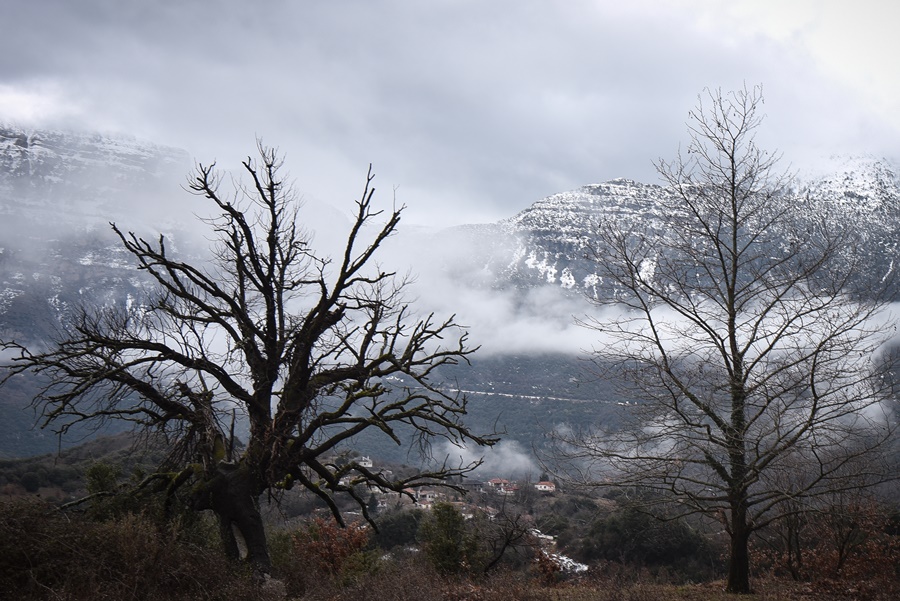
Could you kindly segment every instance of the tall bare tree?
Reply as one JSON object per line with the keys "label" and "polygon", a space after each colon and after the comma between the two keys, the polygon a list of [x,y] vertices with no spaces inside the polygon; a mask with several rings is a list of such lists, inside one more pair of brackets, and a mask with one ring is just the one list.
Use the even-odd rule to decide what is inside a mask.
{"label": "tall bare tree", "polygon": [[892,398],[884,304],[877,289],[864,298],[847,293],[863,257],[850,226],[819,216],[823,205],[790,195],[789,179],[777,170],[778,157],[757,147],[754,136],[762,119],[760,88],[726,93],[708,90],[690,116],[687,154],[656,166],[669,187],[655,228],[629,226],[622,221],[603,224],[595,258],[605,284],[619,293],[606,313],[618,317],[588,320],[585,325],[602,332],[603,342],[594,352],[595,363],[622,382],[636,405],[629,424],[621,430],[584,433],[564,440],[570,457],[579,459],[585,480],[639,488],[655,499],[670,502],[670,516],[699,512],[720,520],[730,539],[727,591],[750,592],[748,541],[753,532],[810,497],[848,487],[873,484],[886,477],[878,452],[896,429],[887,401]]}
{"label": "tall bare tree", "polygon": [[[466,397],[447,393],[431,380],[436,368],[466,360],[472,351],[465,332],[452,319],[417,318],[403,299],[403,280],[375,263],[377,250],[398,226],[402,209],[384,212],[374,209],[371,168],[341,255],[335,261],[315,253],[301,227],[300,203],[278,172],[282,162],[275,151],[259,145],[259,158],[243,161],[245,181],[226,194],[219,189],[221,176],[215,165],[199,166],[189,182],[190,191],[211,201],[218,216],[205,221],[212,231],[214,258],[210,263],[189,263],[171,254],[163,237],[152,243],[111,225],[126,250],[157,287],[152,298],[132,308],[86,307],[47,349],[34,350],[10,340],[2,345],[16,354],[5,380],[33,371],[50,381],[37,400],[46,421],[63,431],[78,421],[118,418],[164,432],[175,442],[168,470],[152,476],[171,492],[188,485],[194,505],[216,513],[227,552],[238,556],[235,528],[245,541],[249,560],[264,572],[271,566],[258,501],[264,491],[300,485],[319,496],[341,520],[335,496],[342,493],[354,498],[368,519],[367,502],[353,488],[362,482],[399,492],[421,484],[448,481],[475,466],[442,464],[399,481],[357,462],[327,462],[341,447],[363,431],[378,431],[398,443],[411,434],[425,445],[435,436],[492,445],[494,438],[472,434],[460,421],[466,409]],[[249,436],[244,446],[235,444],[233,420],[236,412],[249,422]]]}

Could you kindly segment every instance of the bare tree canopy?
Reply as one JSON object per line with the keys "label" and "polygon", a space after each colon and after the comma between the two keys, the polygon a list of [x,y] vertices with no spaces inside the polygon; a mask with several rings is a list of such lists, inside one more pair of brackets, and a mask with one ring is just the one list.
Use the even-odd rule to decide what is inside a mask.
{"label": "bare tree canopy", "polygon": [[622,383],[637,403],[628,426],[620,430],[584,433],[565,438],[563,446],[585,481],[639,488],[674,508],[670,515],[698,512],[720,519],[731,540],[727,589],[732,592],[750,592],[748,542],[751,534],[785,511],[775,511],[788,501],[801,507],[807,500],[830,491],[870,485],[888,478],[880,453],[896,428],[888,342],[893,326],[877,290],[864,299],[847,292],[862,254],[851,228],[819,218],[815,201],[791,196],[790,178],[776,170],[779,157],[757,147],[754,136],[762,120],[760,88],[727,93],[708,91],[690,114],[687,154],[656,165],[671,192],[654,231],[622,228],[616,221],[602,225],[596,257],[601,277],[622,292],[604,314],[615,317],[586,320],[585,325],[598,331],[602,341],[593,352],[596,365]]}
{"label": "bare tree canopy", "polygon": [[[132,307],[86,307],[46,350],[33,350],[11,341],[2,345],[16,354],[6,380],[29,371],[45,375],[49,383],[36,400],[47,423],[64,430],[78,421],[120,418],[163,432],[175,442],[168,471],[153,476],[171,491],[189,483],[194,506],[216,512],[228,553],[238,556],[233,527],[239,530],[247,544],[249,560],[266,572],[270,563],[257,499],[264,491],[301,485],[323,499],[340,521],[335,494],[352,495],[367,518],[367,503],[353,489],[366,482],[393,492],[466,474],[474,465],[443,465],[400,481],[353,461],[337,465],[326,460],[360,432],[377,430],[401,444],[401,430],[413,433],[424,446],[437,435],[458,443],[493,444],[494,437],[473,435],[460,420],[466,409],[466,397],[444,391],[433,379],[435,369],[467,360],[473,349],[455,319],[417,318],[403,298],[404,280],[375,264],[378,249],[396,230],[403,208],[385,212],[374,209],[371,168],[341,255],[334,260],[315,253],[302,229],[299,202],[280,175],[281,160],[276,152],[259,144],[259,158],[243,161],[245,181],[223,194],[216,165],[198,166],[188,190],[212,203],[218,216],[206,221],[213,238],[214,261],[195,265],[171,254],[163,237],[149,242],[112,225],[122,244],[156,286],[154,297]],[[249,437],[244,445],[235,445],[233,423],[235,412],[249,422]]]}

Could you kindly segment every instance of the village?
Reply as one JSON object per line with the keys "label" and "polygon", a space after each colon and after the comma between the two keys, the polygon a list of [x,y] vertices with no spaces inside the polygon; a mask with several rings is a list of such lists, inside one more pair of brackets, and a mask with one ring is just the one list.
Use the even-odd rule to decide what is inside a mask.
{"label": "village", "polygon": [[[528,478],[513,479],[494,476],[488,479],[469,478],[452,483],[463,491],[441,486],[406,488],[402,494],[367,485],[371,512],[384,515],[418,511],[430,512],[440,505],[453,507],[464,520],[485,519],[499,529],[501,538],[506,538],[508,544],[524,545],[536,550],[564,573],[582,573],[589,567],[561,554],[556,536],[542,532],[539,528],[539,515],[553,513],[552,507],[556,501],[564,502],[558,496],[558,485],[543,474],[536,483]],[[353,462],[365,469],[377,469],[375,463],[369,456],[357,456]],[[388,477],[393,475],[390,469],[382,468],[377,471]],[[345,485],[353,485],[353,477],[346,477],[341,481]]]}
{"label": "village", "polygon": [[[446,504],[455,508],[465,520],[469,520],[481,516],[493,521],[503,512],[508,520],[511,514],[516,514],[532,537],[540,542],[541,547],[548,551],[555,550],[556,538],[541,532],[534,526],[533,511],[534,502],[539,498],[553,497],[557,492],[557,484],[545,478],[533,483],[527,478],[520,480],[494,477],[487,480],[469,478],[455,483],[463,492],[451,488],[438,486],[411,488],[404,489],[402,494],[367,484],[366,488],[370,499],[369,508],[375,512],[414,510],[431,511],[437,504]],[[354,462],[366,470],[375,468],[375,462],[368,456],[358,456]],[[346,476],[340,482],[344,485],[353,485],[353,476]],[[380,469],[380,473],[388,477],[394,475],[390,469]]]}
{"label": "village", "polygon": [[[495,505],[505,505],[507,501],[522,500],[536,494],[550,496],[558,492],[556,483],[546,478],[534,483],[527,479],[521,480],[494,477],[487,480],[469,478],[454,484],[465,490],[465,496],[450,488],[437,486],[412,488],[405,488],[402,494],[369,484],[366,485],[367,491],[376,498],[378,509],[396,509],[405,507],[426,510],[431,510],[436,503],[448,503],[458,508],[464,516],[470,517],[478,511],[491,517],[500,511]],[[360,467],[371,470],[377,466],[371,457],[362,455],[357,457],[353,462]],[[355,485],[355,476],[347,475],[339,482],[345,486]],[[387,477],[391,477],[394,473],[388,469],[382,469],[378,472]]]}

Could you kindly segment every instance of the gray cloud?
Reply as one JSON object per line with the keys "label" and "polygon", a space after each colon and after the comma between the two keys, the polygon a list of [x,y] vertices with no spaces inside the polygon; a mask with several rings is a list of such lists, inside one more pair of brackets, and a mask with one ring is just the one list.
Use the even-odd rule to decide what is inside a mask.
{"label": "gray cloud", "polygon": [[445,443],[442,448],[436,450],[435,457],[446,457],[449,464],[461,463],[466,464],[478,460],[483,460],[482,464],[476,471],[477,476],[490,479],[495,477],[510,478],[517,478],[528,477],[536,481],[541,471],[533,454],[518,442],[514,440],[503,440],[492,447],[479,447],[472,449]]}
{"label": "gray cloud", "polygon": [[545,195],[618,176],[654,180],[652,159],[671,156],[684,136],[683,121],[703,86],[734,87],[763,81],[769,102],[771,141],[796,162],[811,154],[841,150],[879,150],[897,139],[854,105],[850,93],[823,79],[807,56],[766,39],[700,27],[692,13],[638,3],[632,10],[613,2],[473,1],[414,2],[401,0],[318,3],[176,2],[126,3],[109,0],[40,0],[3,7],[9,26],[0,40],[0,87],[54,94],[60,107],[34,119],[46,125],[119,130],[186,149],[200,160],[234,164],[250,151],[256,135],[283,149],[301,190],[311,199],[342,205],[355,197],[367,164],[375,162],[382,186],[398,186],[397,197],[410,206],[408,220],[421,223],[456,223],[493,220],[510,215]]}

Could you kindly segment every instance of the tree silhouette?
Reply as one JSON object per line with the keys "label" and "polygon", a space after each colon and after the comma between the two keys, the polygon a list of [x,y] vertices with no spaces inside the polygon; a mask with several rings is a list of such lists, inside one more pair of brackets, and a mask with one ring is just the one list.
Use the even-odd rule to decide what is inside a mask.
{"label": "tree silhouette", "polygon": [[631,229],[614,220],[602,226],[596,252],[598,275],[619,291],[610,319],[589,319],[584,324],[603,333],[594,355],[596,366],[625,385],[627,397],[637,401],[630,425],[619,431],[579,433],[562,441],[578,477],[592,483],[606,482],[642,491],[643,502],[669,502],[669,517],[698,511],[721,521],[730,538],[727,591],[750,592],[748,542],[752,533],[790,510],[786,505],[838,490],[870,485],[891,476],[879,454],[895,431],[890,353],[883,349],[891,334],[883,315],[886,303],[875,288],[864,298],[848,293],[864,254],[852,226],[821,218],[816,201],[791,196],[788,177],[776,170],[779,157],[758,148],[754,137],[762,118],[760,88],[729,93],[708,90],[689,119],[690,140],[686,155],[656,164],[669,192],[654,227]]}
{"label": "tree silhouette", "polygon": [[[282,163],[276,152],[259,144],[259,158],[243,161],[244,181],[227,194],[221,192],[221,175],[214,165],[199,165],[189,181],[189,191],[210,201],[218,216],[205,221],[213,237],[213,259],[210,263],[188,262],[171,253],[163,236],[153,243],[112,225],[122,244],[155,285],[155,293],[142,303],[127,307],[85,307],[48,347],[34,350],[9,340],[2,347],[16,353],[4,382],[27,372],[42,374],[49,383],[36,399],[47,423],[63,432],[76,422],[120,418],[163,433],[173,445],[166,465],[148,480],[170,492],[188,490],[194,507],[216,512],[227,553],[237,558],[236,528],[246,544],[249,559],[262,572],[271,567],[257,499],[264,491],[302,486],[325,501],[339,521],[342,517],[334,496],[350,495],[368,519],[368,503],[353,488],[364,482],[401,493],[409,488],[448,480],[469,471],[475,464],[437,464],[412,476],[399,479],[353,461],[328,461],[362,431],[378,431],[400,445],[409,436],[427,452],[434,437],[492,445],[494,437],[473,435],[460,421],[466,407],[466,397],[445,391],[432,379],[437,368],[469,359],[467,335],[453,319],[417,318],[403,298],[404,280],[376,264],[377,250],[397,228],[403,208],[385,212],[374,209],[371,167],[341,254],[334,260],[316,253],[301,226],[301,204],[279,173]],[[249,424],[249,436],[242,446],[234,437],[235,417]]]}

